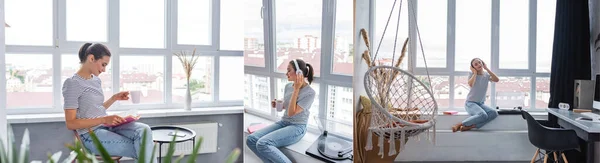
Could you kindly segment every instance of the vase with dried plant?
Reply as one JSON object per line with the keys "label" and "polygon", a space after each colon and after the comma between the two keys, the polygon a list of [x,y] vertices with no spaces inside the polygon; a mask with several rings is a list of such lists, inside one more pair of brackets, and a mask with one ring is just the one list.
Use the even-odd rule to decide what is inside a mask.
{"label": "vase with dried plant", "polygon": [[191,110],[191,98],[190,81],[191,75],[199,57],[200,56],[196,54],[196,50],[194,47],[194,50],[190,53],[187,51],[183,51],[174,53],[174,54],[180,61],[183,67],[183,70],[186,76],[186,91],[184,109],[187,110]]}

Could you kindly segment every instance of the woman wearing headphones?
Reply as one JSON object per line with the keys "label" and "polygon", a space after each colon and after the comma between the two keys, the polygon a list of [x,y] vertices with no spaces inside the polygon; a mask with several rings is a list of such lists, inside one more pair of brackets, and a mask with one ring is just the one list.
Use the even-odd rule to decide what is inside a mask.
{"label": "woman wearing headphones", "polygon": [[[278,148],[279,147],[290,145],[295,143],[302,139],[306,132],[306,127],[310,113],[309,112],[311,106],[315,98],[315,92],[310,86],[313,80],[313,67],[309,64],[300,59],[296,59],[289,62],[286,74],[288,81],[293,81],[293,83],[286,84],[284,92],[283,109],[285,109],[285,113],[280,121],[255,132],[249,135],[246,143],[251,150],[264,162],[291,163],[291,160],[286,157]],[[275,108],[275,100],[270,104]],[[308,83],[304,81],[306,77]]]}
{"label": "woman wearing headphones", "polygon": [[488,86],[488,82],[498,82],[499,80],[495,73],[492,72],[482,60],[478,58],[474,58],[471,62],[470,68],[471,72],[469,76],[468,84],[471,88],[467,96],[465,104],[465,108],[468,113],[470,117],[462,121],[462,123],[457,124],[452,127],[452,132],[461,131],[466,131],[470,130],[474,128],[480,128],[497,117],[498,113],[493,109],[486,105],[484,105],[486,98],[486,93]]}

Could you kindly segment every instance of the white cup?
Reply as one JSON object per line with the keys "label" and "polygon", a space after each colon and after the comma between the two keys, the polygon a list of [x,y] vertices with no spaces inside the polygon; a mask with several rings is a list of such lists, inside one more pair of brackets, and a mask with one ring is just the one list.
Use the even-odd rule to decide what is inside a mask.
{"label": "white cup", "polygon": [[282,111],[283,109],[283,101],[281,100],[277,100],[276,103],[276,107],[277,111]]}
{"label": "white cup", "polygon": [[130,91],[130,92],[132,103],[136,104],[140,103],[140,101],[141,91]]}

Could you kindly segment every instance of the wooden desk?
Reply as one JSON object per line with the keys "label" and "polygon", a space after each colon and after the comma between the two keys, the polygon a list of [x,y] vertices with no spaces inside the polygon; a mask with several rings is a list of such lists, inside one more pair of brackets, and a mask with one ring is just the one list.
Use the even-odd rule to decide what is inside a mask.
{"label": "wooden desk", "polygon": [[584,117],[582,114],[567,110],[564,110],[556,108],[547,108],[548,113],[558,118],[557,123],[563,128],[575,130],[578,136],[586,142],[586,157],[587,163],[594,163],[594,154],[595,148],[594,143],[600,141],[600,123],[575,120],[580,117]]}

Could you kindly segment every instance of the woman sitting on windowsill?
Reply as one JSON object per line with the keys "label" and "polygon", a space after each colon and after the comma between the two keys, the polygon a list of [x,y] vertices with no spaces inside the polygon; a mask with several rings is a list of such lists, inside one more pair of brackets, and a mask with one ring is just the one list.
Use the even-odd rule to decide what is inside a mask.
{"label": "woman sitting on windowsill", "polygon": [[[462,131],[466,131],[470,130],[474,128],[480,128],[497,117],[498,113],[493,109],[488,106],[484,105],[487,90],[489,81],[495,82],[499,81],[498,77],[492,72],[482,60],[478,58],[472,59],[470,68],[471,72],[469,76],[468,84],[471,88],[467,96],[467,99],[465,103],[465,108],[468,113],[470,117],[466,119],[461,123],[457,124],[452,127],[452,131],[455,132],[459,130]],[[485,69],[488,72],[484,72]]]}
{"label": "woman sitting on windowsill", "polygon": [[[288,81],[294,81],[285,86],[283,105],[283,109],[285,109],[285,113],[281,120],[273,124],[251,134],[247,138],[247,146],[264,162],[291,163],[291,160],[284,155],[278,148],[296,143],[305,135],[309,114],[310,116],[309,110],[315,98],[315,92],[310,86],[313,79],[313,67],[309,64],[300,59],[296,59],[289,62],[286,74]],[[272,103],[272,107],[275,107],[276,99]],[[306,77],[308,79],[308,83],[304,81]]]}

